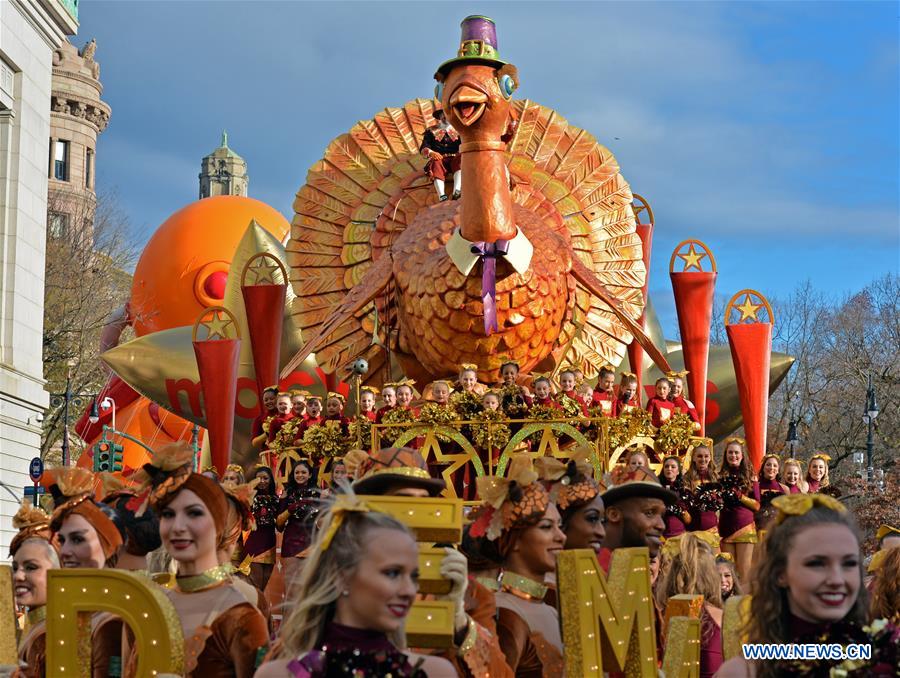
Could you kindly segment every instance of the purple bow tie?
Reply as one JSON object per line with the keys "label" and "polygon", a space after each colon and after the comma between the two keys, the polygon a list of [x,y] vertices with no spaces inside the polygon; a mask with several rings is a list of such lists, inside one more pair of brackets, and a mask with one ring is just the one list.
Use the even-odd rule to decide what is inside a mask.
{"label": "purple bow tie", "polygon": [[507,254],[509,246],[509,240],[499,240],[492,243],[481,241],[472,243],[470,250],[472,254],[478,255],[483,264],[482,279],[482,297],[484,312],[484,326],[486,335],[490,336],[494,331],[498,331],[496,300],[496,263],[498,258]]}

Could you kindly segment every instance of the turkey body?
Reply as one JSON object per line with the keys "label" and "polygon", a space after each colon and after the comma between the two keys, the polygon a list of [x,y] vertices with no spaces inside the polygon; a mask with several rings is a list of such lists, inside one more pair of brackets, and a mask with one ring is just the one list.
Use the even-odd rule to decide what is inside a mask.
{"label": "turkey body", "polygon": [[555,228],[548,228],[548,220],[519,205],[514,206],[515,222],[535,248],[530,268],[520,276],[504,259],[498,260],[496,291],[499,331],[487,336],[484,331],[481,268],[479,262],[466,277],[454,266],[445,249],[446,243],[460,225],[458,203],[444,202],[420,211],[411,225],[394,242],[392,252],[399,334],[397,347],[402,354],[413,356],[424,371],[418,378],[437,378],[456,373],[461,363],[476,363],[486,374],[492,374],[507,359],[517,360],[523,372],[530,371],[549,355],[559,341],[563,324],[574,312],[576,282],[569,274],[572,266],[570,238],[559,218]]}

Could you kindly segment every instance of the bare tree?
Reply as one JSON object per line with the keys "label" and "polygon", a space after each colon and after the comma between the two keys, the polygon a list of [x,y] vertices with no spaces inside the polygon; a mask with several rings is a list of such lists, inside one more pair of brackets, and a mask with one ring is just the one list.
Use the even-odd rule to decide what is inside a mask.
{"label": "bare tree", "polygon": [[[112,312],[121,306],[128,297],[131,285],[131,271],[139,251],[130,237],[128,220],[113,194],[101,194],[94,205],[52,195],[48,207],[49,220],[46,262],[43,346],[44,372],[48,390],[55,394],[65,392],[67,371],[71,370],[71,389],[73,393],[98,393],[108,376],[99,360],[100,335]],[[63,435],[63,406],[49,409],[43,425],[42,456],[46,456]],[[69,412],[70,433],[81,412],[70,405]]]}

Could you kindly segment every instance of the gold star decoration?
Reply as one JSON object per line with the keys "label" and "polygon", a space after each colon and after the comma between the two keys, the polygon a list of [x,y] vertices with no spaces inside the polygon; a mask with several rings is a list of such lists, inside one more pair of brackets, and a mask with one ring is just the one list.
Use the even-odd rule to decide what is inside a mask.
{"label": "gold star decoration", "polygon": [[751,318],[755,321],[759,321],[758,315],[758,311],[762,306],[762,304],[753,304],[751,298],[750,294],[746,294],[743,304],[734,306],[736,310],[740,311],[741,315],[739,322],[743,322]]}
{"label": "gold star decoration", "polygon": [[695,250],[694,243],[690,243],[688,253],[679,253],[677,256],[685,261],[685,272],[689,271],[693,268],[695,268],[699,271],[703,271],[700,265],[700,260],[708,255],[704,252],[698,252]]}
{"label": "gold star decoration", "polygon": [[276,284],[274,280],[274,273],[279,269],[278,264],[270,263],[268,256],[258,257],[256,265],[250,267],[256,276],[254,284],[256,285],[265,284]]}
{"label": "gold star decoration", "polygon": [[212,311],[211,318],[200,323],[200,325],[207,328],[208,332],[207,340],[211,340],[218,336],[221,339],[228,339],[226,328],[232,324],[232,320],[226,314],[221,311]]}

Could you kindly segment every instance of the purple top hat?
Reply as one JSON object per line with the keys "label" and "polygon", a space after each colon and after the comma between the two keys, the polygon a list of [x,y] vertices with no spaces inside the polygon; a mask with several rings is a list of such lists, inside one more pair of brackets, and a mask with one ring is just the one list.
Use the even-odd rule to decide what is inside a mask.
{"label": "purple top hat", "polygon": [[436,76],[445,76],[448,71],[458,64],[463,63],[480,63],[500,67],[507,63],[499,58],[498,45],[495,22],[488,17],[480,15],[473,15],[465,18],[461,23],[461,43],[456,58],[446,61],[439,66]]}

